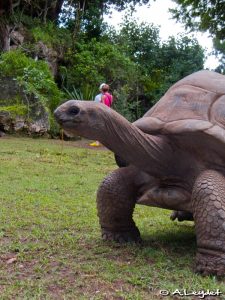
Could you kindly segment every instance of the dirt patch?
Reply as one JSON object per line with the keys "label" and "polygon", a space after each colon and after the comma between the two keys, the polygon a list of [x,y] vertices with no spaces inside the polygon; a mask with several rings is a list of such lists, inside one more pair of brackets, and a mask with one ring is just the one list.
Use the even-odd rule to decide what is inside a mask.
{"label": "dirt patch", "polygon": [[[71,141],[63,141],[64,146],[76,147],[80,148],[84,148],[93,150],[97,151],[101,150],[105,151],[109,151],[109,149],[108,149],[102,145],[98,147],[96,147],[90,146],[90,143],[94,142],[91,140],[83,139],[79,139],[81,140]],[[62,145],[62,141],[60,140],[54,140],[53,139],[54,143]]]}
{"label": "dirt patch", "polygon": [[100,297],[101,299],[112,300],[110,299],[116,300],[120,300],[125,299],[124,295],[130,293],[130,292],[135,290],[135,287],[134,287],[127,283],[122,280],[118,280],[110,282],[106,282],[101,279],[97,277],[86,274],[84,274],[83,277],[83,283],[78,286],[80,295],[84,295],[85,296],[90,297],[90,299],[95,299],[95,297]]}

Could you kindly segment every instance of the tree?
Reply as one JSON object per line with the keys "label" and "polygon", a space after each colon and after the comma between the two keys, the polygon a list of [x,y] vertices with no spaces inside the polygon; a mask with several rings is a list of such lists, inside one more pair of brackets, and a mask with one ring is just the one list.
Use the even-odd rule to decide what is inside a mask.
{"label": "tree", "polygon": [[180,79],[190,74],[203,68],[204,60],[204,51],[195,39],[188,38],[185,36],[172,37],[167,41],[162,43],[159,36],[159,29],[152,24],[142,23],[138,25],[134,20],[127,17],[118,36],[113,40],[133,63],[134,62],[138,71],[138,77],[133,80],[133,85],[129,96],[131,101],[137,101],[137,99],[142,102],[142,106],[146,110],[162,96],[171,85]]}
{"label": "tree", "polygon": [[[81,31],[85,31],[86,35],[88,39],[95,38],[99,38],[101,34],[105,29],[103,18],[103,14],[108,14],[112,6],[119,11],[124,10],[129,4],[134,8],[137,4],[141,5],[149,3],[150,0],[114,0],[116,1],[110,0],[65,0],[63,8],[63,16],[61,16],[63,22],[68,21],[69,26],[73,28],[74,38],[75,38],[79,35]],[[70,8],[68,11],[68,6]],[[72,10],[72,15],[70,14]],[[70,16],[68,19],[68,14]]]}
{"label": "tree", "polygon": [[78,35],[82,27],[86,29],[91,37],[98,37],[102,31],[103,17],[103,13],[109,13],[109,8],[112,4],[117,10],[122,10],[129,4],[145,4],[149,2],[149,0],[118,0],[114,1],[110,0],[57,0],[53,1],[49,0],[2,0],[0,3],[0,50],[7,51],[10,49],[10,35],[13,29],[20,20],[18,20],[18,15],[25,15],[33,18],[37,18],[45,24],[48,21],[57,22],[61,13],[69,13],[64,7],[70,6],[69,15],[70,13],[69,21],[74,20],[74,24],[73,29],[75,38]]}
{"label": "tree", "polygon": [[214,37],[220,39],[225,39],[225,4],[224,0],[202,0],[198,1],[194,0],[172,0],[178,4],[178,8],[169,10],[173,13],[173,17],[179,21],[182,21],[186,26],[186,28],[193,30],[208,31]]}
{"label": "tree", "polygon": [[186,29],[190,29],[192,31],[199,30],[197,31],[209,32],[209,33],[213,39],[215,49],[217,53],[221,53],[222,57],[221,62],[225,64],[225,1],[223,0],[172,0],[178,4],[178,8],[169,10],[173,13],[173,18],[180,22],[184,22]]}
{"label": "tree", "polygon": [[45,23],[48,21],[56,21],[61,11],[62,7],[64,1],[62,0],[51,1],[47,0],[36,0],[32,1],[26,0],[2,0],[0,3],[0,50],[5,51],[10,51],[10,42],[12,33],[16,27],[20,25],[20,19],[18,16],[26,15],[32,18],[38,18],[41,22]]}
{"label": "tree", "polygon": [[158,92],[159,98],[163,95],[170,86],[182,78],[196,71],[200,70],[204,68],[204,51],[196,39],[188,37],[184,35],[181,35],[175,38],[171,36],[167,41],[162,44],[159,55],[158,67],[163,70],[163,77],[164,79]]}
{"label": "tree", "polygon": [[77,45],[76,53],[75,51],[70,57],[70,64],[67,68],[67,80],[66,88],[70,88],[74,86],[79,89],[83,89],[87,86],[95,86],[98,88],[99,83],[104,82],[108,82],[113,88],[117,88],[119,84],[123,85],[133,80],[133,72],[135,72],[135,64],[114,45],[108,41],[96,41],[96,39],[92,39],[89,41],[80,41]]}
{"label": "tree", "polygon": [[61,11],[64,0],[58,0],[54,1],[46,0],[31,0],[33,1],[25,0],[12,0],[8,1],[6,0],[2,0],[0,3],[0,17],[5,16],[9,17],[16,13],[18,11],[23,12],[23,13],[28,15],[33,18],[38,18],[45,22],[48,20],[54,21],[57,20],[58,16]]}

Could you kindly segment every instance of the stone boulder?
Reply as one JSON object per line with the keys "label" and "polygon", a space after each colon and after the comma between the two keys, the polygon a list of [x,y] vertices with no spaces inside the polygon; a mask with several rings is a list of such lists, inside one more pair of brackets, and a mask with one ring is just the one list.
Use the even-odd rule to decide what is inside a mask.
{"label": "stone boulder", "polygon": [[5,111],[1,111],[1,107],[0,109],[0,131],[3,132],[7,132],[11,131],[11,117],[9,112]]}
{"label": "stone boulder", "polygon": [[17,83],[13,78],[8,77],[0,78],[0,88],[1,92],[0,97],[0,132],[5,133],[17,133],[22,132],[29,135],[45,135],[50,128],[49,115],[47,108],[43,105],[39,99],[33,95],[29,95],[25,94],[23,90],[19,87]]}
{"label": "stone boulder", "polygon": [[35,44],[36,57],[38,59],[44,60],[48,63],[50,70],[54,77],[56,77],[58,70],[58,59],[59,55],[54,49],[47,47],[48,46],[41,41],[40,41]]}

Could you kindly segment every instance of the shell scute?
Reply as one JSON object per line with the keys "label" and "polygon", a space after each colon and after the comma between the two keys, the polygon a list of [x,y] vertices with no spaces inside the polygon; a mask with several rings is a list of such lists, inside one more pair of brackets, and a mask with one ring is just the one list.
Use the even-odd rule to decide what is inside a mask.
{"label": "shell scute", "polygon": [[146,133],[157,134],[183,134],[192,132],[203,132],[207,135],[213,136],[217,139],[225,143],[225,76],[214,72],[204,70],[192,74],[179,81],[170,88],[166,93],[141,119],[137,120],[134,124]]}

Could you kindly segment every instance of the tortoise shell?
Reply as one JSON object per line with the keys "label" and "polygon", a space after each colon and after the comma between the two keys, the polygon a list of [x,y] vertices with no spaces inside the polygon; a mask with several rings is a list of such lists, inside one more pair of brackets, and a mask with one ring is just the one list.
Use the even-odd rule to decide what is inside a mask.
{"label": "tortoise shell", "polygon": [[199,132],[203,132],[214,137],[224,143],[225,143],[225,76],[211,71],[204,70],[192,74],[179,81],[170,88],[166,93],[141,119],[140,119],[133,123],[143,131],[150,134],[181,134]]}

